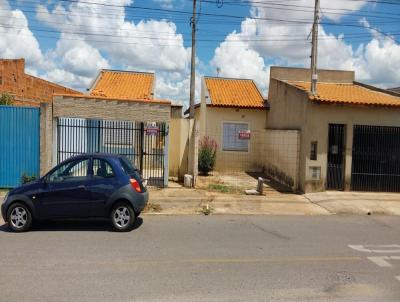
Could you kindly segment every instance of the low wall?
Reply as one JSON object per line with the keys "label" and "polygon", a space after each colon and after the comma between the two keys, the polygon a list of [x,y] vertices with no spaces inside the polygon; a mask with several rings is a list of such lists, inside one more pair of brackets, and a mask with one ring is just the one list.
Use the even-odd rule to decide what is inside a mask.
{"label": "low wall", "polygon": [[262,150],[261,150],[264,173],[279,182],[291,187],[293,191],[298,191],[299,175],[299,166],[300,144],[300,131],[296,130],[279,130],[267,129],[265,133],[265,140],[262,145]]}
{"label": "low wall", "polygon": [[296,130],[284,130],[262,129],[263,130],[251,131],[251,137],[248,143],[248,152],[228,151],[222,150],[221,146],[222,132],[207,133],[208,136],[216,141],[218,145],[216,159],[215,171],[224,173],[235,172],[255,172],[262,173],[289,187],[294,191],[298,191],[299,173],[300,132]]}
{"label": "low wall", "polygon": [[169,175],[181,179],[186,172],[187,174],[188,160],[189,122],[189,119],[177,118],[171,118],[169,126],[169,135],[170,139],[169,148]]}

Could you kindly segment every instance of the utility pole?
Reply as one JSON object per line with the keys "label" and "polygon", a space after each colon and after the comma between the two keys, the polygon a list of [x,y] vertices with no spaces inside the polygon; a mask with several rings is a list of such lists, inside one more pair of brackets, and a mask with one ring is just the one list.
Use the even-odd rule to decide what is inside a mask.
{"label": "utility pole", "polygon": [[319,12],[320,6],[319,0],[315,0],[314,19],[314,21],[312,31],[312,42],[311,63],[311,91],[313,95],[317,95],[317,79],[318,81],[317,67],[318,37],[319,16]]}
{"label": "utility pole", "polygon": [[192,32],[192,38],[191,59],[191,68],[190,89],[190,100],[189,115],[189,119],[193,119],[194,117],[194,113],[195,91],[195,70],[196,48],[196,0],[193,0],[193,15],[191,20]]}

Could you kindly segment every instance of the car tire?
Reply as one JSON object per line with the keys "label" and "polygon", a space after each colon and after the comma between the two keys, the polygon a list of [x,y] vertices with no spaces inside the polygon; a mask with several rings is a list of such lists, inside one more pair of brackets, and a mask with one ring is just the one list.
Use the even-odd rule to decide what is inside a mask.
{"label": "car tire", "polygon": [[134,211],[132,207],[127,203],[119,203],[114,206],[113,207],[110,214],[111,223],[114,230],[120,232],[124,232],[132,230],[135,222],[136,216]]}
{"label": "car tire", "polygon": [[11,231],[16,232],[25,232],[30,230],[32,223],[32,215],[31,211],[29,207],[22,203],[17,202],[11,205],[7,212],[7,216],[8,226]]}

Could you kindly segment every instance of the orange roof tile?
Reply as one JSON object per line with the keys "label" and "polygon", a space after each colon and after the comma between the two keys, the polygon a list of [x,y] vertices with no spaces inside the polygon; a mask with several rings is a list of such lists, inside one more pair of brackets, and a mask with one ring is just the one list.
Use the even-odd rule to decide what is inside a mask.
{"label": "orange roof tile", "polygon": [[253,108],[265,108],[264,99],[253,80],[237,79],[217,78],[209,77],[205,77],[205,81],[210,97],[211,101],[211,105],[216,106],[232,107]]}
{"label": "orange roof tile", "polygon": [[153,99],[153,87],[155,78],[153,73],[147,73],[123,71],[102,70],[99,75],[90,93],[93,96],[121,99]]}
{"label": "orange roof tile", "polygon": [[393,95],[364,87],[355,83],[349,83],[345,84],[339,83],[317,83],[317,95],[311,95],[310,82],[287,81],[287,83],[297,88],[307,92],[310,100],[325,103],[337,103],[359,105],[389,106],[400,106],[400,97],[393,96]]}

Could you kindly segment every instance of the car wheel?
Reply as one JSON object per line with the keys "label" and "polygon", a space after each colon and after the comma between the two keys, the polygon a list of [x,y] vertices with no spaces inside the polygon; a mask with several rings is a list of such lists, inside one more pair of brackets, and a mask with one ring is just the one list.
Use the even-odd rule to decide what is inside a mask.
{"label": "car wheel", "polygon": [[25,205],[21,203],[15,203],[10,206],[10,207],[7,213],[7,217],[8,225],[11,230],[15,232],[25,232],[29,230],[32,224],[32,217],[31,210]]}
{"label": "car wheel", "polygon": [[135,213],[131,206],[125,203],[119,203],[112,208],[110,216],[112,225],[114,230],[122,232],[131,230],[133,227],[135,220]]}

